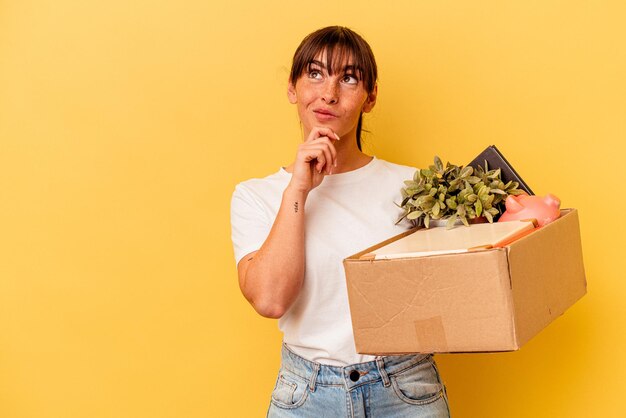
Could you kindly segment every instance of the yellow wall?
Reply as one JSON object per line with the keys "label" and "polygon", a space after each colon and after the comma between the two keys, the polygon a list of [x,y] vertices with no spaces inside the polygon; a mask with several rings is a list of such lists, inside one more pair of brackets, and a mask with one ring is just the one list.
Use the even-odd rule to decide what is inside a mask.
{"label": "yellow wall", "polygon": [[94,2],[61,0],[3,0],[0,5],[0,417],[10,418],[263,417],[277,371],[280,340],[275,321],[258,317],[239,294],[229,234],[229,203],[234,184],[247,178],[266,175],[289,162],[300,139],[296,113],[284,96],[291,53],[305,34],[327,24],[345,24],[361,32],[372,45],[380,65],[380,98],[368,122],[367,149],[382,158],[419,167],[429,164],[434,153],[461,165],[489,144],[497,144],[539,194],[559,194],[564,206],[579,208],[589,294],[520,351],[508,354],[438,355],[455,417],[626,417],[623,390],[626,371],[624,219],[625,196],[623,182],[626,127],[626,7],[622,1],[403,1],[231,2],[155,0]]}

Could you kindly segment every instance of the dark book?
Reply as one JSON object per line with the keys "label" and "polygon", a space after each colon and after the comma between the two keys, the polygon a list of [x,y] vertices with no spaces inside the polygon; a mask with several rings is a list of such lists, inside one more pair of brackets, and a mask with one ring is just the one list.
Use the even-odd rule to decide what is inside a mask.
{"label": "dark book", "polygon": [[535,195],[530,188],[523,180],[505,158],[501,152],[497,149],[495,145],[491,145],[483,151],[474,159],[468,165],[475,168],[479,166],[484,168],[486,160],[489,170],[500,168],[501,170],[501,178],[503,182],[514,181],[519,183],[519,189],[523,190],[530,195]]}

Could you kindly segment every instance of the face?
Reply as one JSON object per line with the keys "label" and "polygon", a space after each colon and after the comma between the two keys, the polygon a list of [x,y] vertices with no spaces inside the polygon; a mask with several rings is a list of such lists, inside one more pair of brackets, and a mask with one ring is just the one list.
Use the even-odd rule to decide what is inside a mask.
{"label": "face", "polygon": [[290,103],[297,104],[300,120],[303,125],[306,137],[312,128],[318,126],[328,127],[342,137],[354,135],[356,139],[356,130],[359,117],[362,112],[369,112],[374,107],[376,100],[377,86],[369,95],[365,88],[359,74],[348,60],[339,70],[330,75],[326,65],[326,54],[322,53],[310,64],[308,69],[295,81],[295,85],[291,82],[288,89],[288,96]]}

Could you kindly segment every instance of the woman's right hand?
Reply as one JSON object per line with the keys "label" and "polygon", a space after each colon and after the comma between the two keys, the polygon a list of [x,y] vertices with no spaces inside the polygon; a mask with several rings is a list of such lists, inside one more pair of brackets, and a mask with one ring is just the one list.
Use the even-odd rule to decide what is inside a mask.
{"label": "woman's right hand", "polygon": [[293,172],[289,187],[302,192],[307,193],[319,185],[322,181],[325,175],[332,173],[332,169],[336,166],[337,152],[334,145],[335,140],[339,140],[339,136],[329,128],[323,127],[314,127],[309,134],[307,138],[298,148],[295,161],[293,167]]}

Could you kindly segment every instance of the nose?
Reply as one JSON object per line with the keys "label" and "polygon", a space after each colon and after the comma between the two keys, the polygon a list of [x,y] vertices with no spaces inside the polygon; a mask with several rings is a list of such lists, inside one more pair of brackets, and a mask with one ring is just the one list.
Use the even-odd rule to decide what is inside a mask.
{"label": "nose", "polygon": [[325,103],[329,104],[333,104],[337,103],[339,95],[338,90],[338,85],[334,82],[329,80],[325,85],[322,92],[322,99]]}

